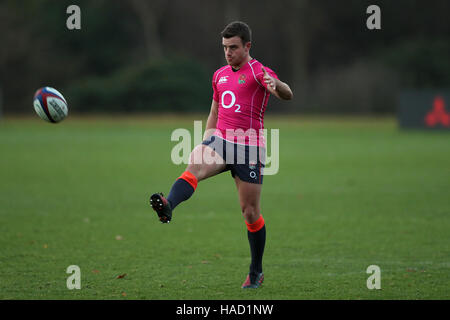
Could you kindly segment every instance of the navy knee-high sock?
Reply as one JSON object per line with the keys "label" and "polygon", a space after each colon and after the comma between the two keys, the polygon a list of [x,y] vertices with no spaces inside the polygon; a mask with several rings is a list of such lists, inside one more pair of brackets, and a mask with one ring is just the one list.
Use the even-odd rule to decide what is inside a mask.
{"label": "navy knee-high sock", "polygon": [[197,180],[195,176],[188,171],[185,171],[175,182],[172,186],[167,199],[169,202],[172,210],[180,203],[190,198],[194,192],[196,188],[197,184]]}
{"label": "navy knee-high sock", "polygon": [[259,219],[255,223],[251,224],[247,224],[248,232],[248,239],[250,246],[251,256],[250,273],[253,274],[262,273],[262,262],[265,245],[266,235],[266,230],[264,221],[261,214]]}

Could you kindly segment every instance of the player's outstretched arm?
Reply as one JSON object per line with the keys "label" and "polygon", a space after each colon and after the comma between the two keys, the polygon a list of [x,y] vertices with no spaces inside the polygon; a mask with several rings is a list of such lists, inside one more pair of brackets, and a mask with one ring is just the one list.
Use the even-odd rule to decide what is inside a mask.
{"label": "player's outstretched arm", "polygon": [[264,68],[262,66],[262,70],[264,74],[263,78],[269,92],[276,96],[278,98],[282,100],[290,100],[293,98],[293,94],[289,86],[285,83],[278,79],[271,77]]}
{"label": "player's outstretched arm", "polygon": [[212,102],[209,116],[208,117],[204,135],[203,140],[205,140],[210,137],[213,133],[216,127],[218,115],[218,102],[213,99]]}

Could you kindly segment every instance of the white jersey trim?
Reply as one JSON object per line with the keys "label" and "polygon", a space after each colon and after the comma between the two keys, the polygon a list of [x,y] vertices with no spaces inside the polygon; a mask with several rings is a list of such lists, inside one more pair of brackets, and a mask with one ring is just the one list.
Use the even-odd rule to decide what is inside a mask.
{"label": "white jersey trim", "polygon": [[214,80],[214,83],[217,83],[217,79],[220,73],[225,70],[228,66],[228,65],[223,67],[219,69],[218,70],[216,76]]}
{"label": "white jersey trim", "polygon": [[[249,61],[248,63],[252,71],[252,73],[254,77],[254,78],[258,83],[258,84],[262,86],[262,84],[257,80],[254,70],[252,66],[252,63],[251,65]],[[254,63],[257,62],[256,60]]]}

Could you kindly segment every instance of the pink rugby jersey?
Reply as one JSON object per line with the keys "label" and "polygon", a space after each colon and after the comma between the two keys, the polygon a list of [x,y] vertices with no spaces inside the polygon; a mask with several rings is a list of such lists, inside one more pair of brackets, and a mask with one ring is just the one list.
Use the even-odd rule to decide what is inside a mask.
{"label": "pink rugby jersey", "polygon": [[[240,143],[248,145],[256,145],[264,147],[265,143],[262,129],[264,129],[264,114],[270,93],[267,89],[267,85],[263,81],[264,74],[262,70],[263,65],[254,58],[235,72],[229,64],[219,69],[214,73],[212,81],[213,91],[213,99],[219,104],[217,125],[214,134],[234,143]],[[269,75],[277,79],[278,77],[273,70],[264,66],[264,68]],[[235,133],[230,135],[230,129]]]}

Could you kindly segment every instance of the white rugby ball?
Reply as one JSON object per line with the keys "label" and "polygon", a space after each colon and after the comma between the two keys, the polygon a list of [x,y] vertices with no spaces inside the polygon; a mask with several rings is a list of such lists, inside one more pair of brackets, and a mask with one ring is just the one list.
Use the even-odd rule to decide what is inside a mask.
{"label": "white rugby ball", "polygon": [[68,114],[68,107],[67,102],[61,93],[55,89],[51,87],[44,87],[37,90],[34,96],[33,101],[33,105],[35,110],[39,117],[49,122],[53,123],[57,123],[63,120]]}

